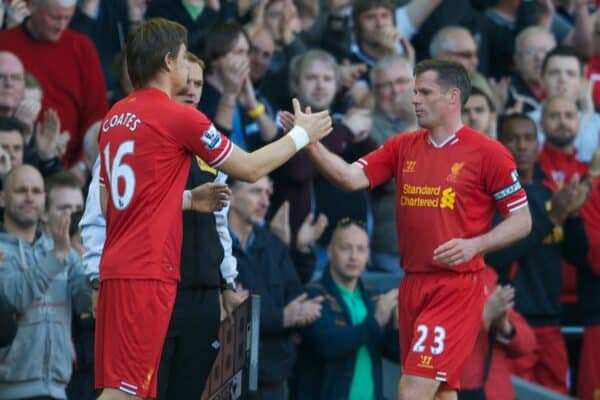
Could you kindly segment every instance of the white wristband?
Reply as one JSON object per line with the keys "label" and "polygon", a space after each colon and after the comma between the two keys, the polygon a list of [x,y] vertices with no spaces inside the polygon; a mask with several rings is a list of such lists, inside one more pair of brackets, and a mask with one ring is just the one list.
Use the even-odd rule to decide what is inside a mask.
{"label": "white wristband", "polygon": [[190,209],[192,204],[192,200],[191,191],[189,190],[184,190],[182,197],[182,210],[185,211]]}
{"label": "white wristband", "polygon": [[300,126],[296,125],[289,131],[288,135],[293,141],[297,151],[298,151],[307,145],[310,141],[308,134],[305,129]]}

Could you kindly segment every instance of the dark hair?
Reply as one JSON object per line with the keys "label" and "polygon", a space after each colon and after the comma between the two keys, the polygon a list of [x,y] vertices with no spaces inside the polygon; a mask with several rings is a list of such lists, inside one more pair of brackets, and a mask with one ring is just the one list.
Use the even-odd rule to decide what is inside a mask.
{"label": "dark hair", "polygon": [[128,35],[126,49],[126,55],[128,71],[130,79],[134,88],[141,88],[154,78],[157,73],[162,69],[166,67],[164,60],[165,56],[176,58],[181,45],[187,45],[187,29],[180,24],[163,18],[152,18],[137,24],[132,27]]}
{"label": "dark hair", "polygon": [[547,53],[543,61],[542,68],[542,75],[545,73],[547,65],[550,59],[551,58],[556,56],[559,57],[572,57],[576,59],[579,65],[579,69],[580,75],[583,75],[583,64],[581,59],[573,47],[567,46],[559,45]]}
{"label": "dark hair", "polygon": [[478,87],[476,86],[472,86],[470,96],[468,97],[475,96],[483,96],[491,112],[495,112],[495,107],[489,95],[484,91]]}
{"label": "dark hair", "polygon": [[46,207],[49,208],[50,204],[50,195],[51,191],[57,188],[68,188],[72,189],[81,190],[81,185],[79,180],[75,174],[69,171],[61,171],[45,179],[45,190],[47,195],[46,200]]}
{"label": "dark hair", "polygon": [[[513,121],[524,121],[529,123],[533,126],[533,130],[537,133],[537,128],[536,124],[533,119],[525,114],[521,113],[512,113],[514,114],[502,115],[497,119],[497,136],[499,140],[506,134],[507,124]],[[537,134],[536,137],[537,140]]]}
{"label": "dark hair", "polygon": [[[395,16],[395,3],[391,0],[355,0],[352,7],[352,19],[353,25],[356,31],[358,41],[360,41],[361,34],[360,29],[359,19],[362,14],[374,8],[385,8],[389,10]],[[394,22],[395,24],[395,17],[393,17]]]}
{"label": "dark hair", "polygon": [[231,51],[236,41],[240,35],[244,36],[249,44],[251,43],[247,34],[239,23],[224,21],[218,21],[209,26],[200,36],[198,41],[193,49],[193,53],[205,62],[206,72],[209,73],[212,71],[212,65],[213,61],[224,56]]}
{"label": "dark hair", "polygon": [[465,105],[471,93],[471,82],[467,71],[463,65],[454,61],[435,59],[428,59],[420,62],[415,66],[414,75],[416,77],[428,71],[435,71],[437,74],[436,82],[445,92],[453,88],[457,88],[460,92],[461,102],[461,106]]}
{"label": "dark hair", "polygon": [[22,136],[26,135],[28,129],[27,129],[26,125],[16,118],[14,117],[10,117],[0,116],[0,131],[10,131],[17,130]]}

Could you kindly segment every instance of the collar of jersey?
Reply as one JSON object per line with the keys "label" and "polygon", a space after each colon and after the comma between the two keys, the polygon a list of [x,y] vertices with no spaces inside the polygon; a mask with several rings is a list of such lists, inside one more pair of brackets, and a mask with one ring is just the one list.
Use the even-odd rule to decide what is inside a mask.
{"label": "collar of jersey", "polygon": [[458,141],[458,139],[456,133],[455,133],[439,144],[438,144],[432,139],[430,134],[428,134],[428,140],[431,145],[436,148],[442,148],[451,142],[454,143],[454,140]]}

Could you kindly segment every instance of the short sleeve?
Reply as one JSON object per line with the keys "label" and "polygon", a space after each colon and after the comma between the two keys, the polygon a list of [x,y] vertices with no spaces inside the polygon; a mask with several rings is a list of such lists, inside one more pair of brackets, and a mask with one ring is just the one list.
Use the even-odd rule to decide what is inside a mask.
{"label": "short sleeve", "polygon": [[488,147],[483,155],[482,173],[485,190],[492,195],[501,214],[505,215],[528,205],[527,196],[519,181],[515,163],[512,156],[505,147],[498,143],[494,142],[494,146]]}
{"label": "short sleeve", "polygon": [[187,149],[200,157],[211,167],[218,167],[228,158],[233,150],[233,144],[226,136],[222,135],[205,115],[191,106],[183,106],[185,110],[180,121],[179,127],[173,133],[177,141],[183,144]]}
{"label": "short sleeve", "polygon": [[381,184],[386,182],[394,176],[398,164],[399,150],[398,140],[395,138],[390,138],[381,147],[374,151],[359,159],[354,163],[363,169],[369,181],[371,190]]}

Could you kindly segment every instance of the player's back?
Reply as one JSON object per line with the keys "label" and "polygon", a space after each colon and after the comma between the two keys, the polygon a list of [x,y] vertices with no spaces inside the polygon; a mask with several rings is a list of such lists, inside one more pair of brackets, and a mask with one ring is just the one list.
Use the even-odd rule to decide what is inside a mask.
{"label": "player's back", "polygon": [[[203,115],[196,110],[173,101],[163,92],[157,89],[150,88],[136,91],[116,104],[108,113],[102,123],[99,141],[101,164],[100,181],[104,186],[108,195],[106,215],[107,223],[107,237],[100,267],[101,279],[159,279],[169,281],[178,280],[182,229],[181,212],[182,194],[189,171],[191,157],[190,150],[198,153],[204,151],[217,153],[226,158],[222,144],[231,145],[218,134]],[[206,153],[208,162],[215,161]]]}

